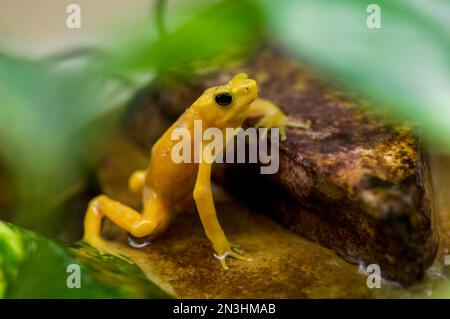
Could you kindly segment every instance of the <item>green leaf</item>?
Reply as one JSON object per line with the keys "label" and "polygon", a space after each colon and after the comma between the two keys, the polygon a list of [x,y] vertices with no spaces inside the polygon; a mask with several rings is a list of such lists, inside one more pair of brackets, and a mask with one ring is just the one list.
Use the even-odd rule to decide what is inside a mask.
{"label": "green leaf", "polygon": [[[135,35],[126,37],[126,41],[122,42],[110,50],[110,59],[106,61],[106,65],[115,73],[122,74],[126,71],[134,71],[151,70],[159,72],[169,71],[174,72],[181,72],[187,69],[217,65],[234,58],[242,57],[260,41],[263,35],[263,24],[262,13],[259,6],[253,1],[249,0],[236,1],[232,0],[218,1],[211,5],[203,6],[187,21],[180,23],[173,31],[166,31],[160,36],[151,32],[152,26],[135,26],[131,32]],[[169,16],[172,12],[166,12]],[[174,20],[179,20],[175,16]]]}
{"label": "green leaf", "polygon": [[450,149],[450,31],[448,15],[450,11],[450,2],[442,0],[412,1],[406,0],[399,1],[381,0],[376,2],[381,7],[381,29],[371,29],[367,28],[366,19],[371,14],[366,12],[367,6],[375,2],[366,0],[292,0],[270,1],[260,0],[270,21],[272,33],[288,50],[304,61],[315,64],[344,82],[349,88],[357,90],[381,105],[406,119],[412,119],[422,126],[429,141],[436,142]]}
{"label": "green leaf", "polygon": [[[49,240],[7,223],[0,222],[0,298],[169,298],[170,296],[149,280],[135,264],[110,255],[100,255],[93,247],[81,245],[70,245]],[[80,268],[80,288],[69,288],[67,282],[74,271],[68,266],[75,265]]]}
{"label": "green leaf", "polygon": [[133,90],[121,87],[115,82],[102,75],[94,63],[88,60],[83,63],[68,60],[63,63],[35,62],[17,58],[12,58],[0,54],[0,138],[2,142],[0,148],[0,157],[11,174],[14,185],[16,200],[15,212],[15,221],[21,225],[49,234],[56,233],[58,226],[58,205],[74,190],[79,189],[82,182],[84,170],[83,163],[95,155],[94,148],[90,146],[91,136],[107,138],[106,132],[114,126],[113,122],[108,123],[108,130],[102,124],[89,129],[89,125],[94,121],[117,109]]}

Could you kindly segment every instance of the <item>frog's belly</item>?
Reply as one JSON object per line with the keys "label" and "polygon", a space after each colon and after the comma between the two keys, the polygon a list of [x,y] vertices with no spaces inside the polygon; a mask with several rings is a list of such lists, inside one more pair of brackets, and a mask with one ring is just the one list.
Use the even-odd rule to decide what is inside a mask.
{"label": "frog's belly", "polygon": [[170,161],[151,161],[148,170],[146,184],[157,194],[167,202],[175,205],[180,201],[184,200],[187,196],[192,195],[196,180],[198,168],[198,164],[192,163],[188,163],[176,164]]}
{"label": "frog's belly", "polygon": [[180,202],[184,202],[188,197],[193,197],[193,192],[196,180],[196,174],[188,176],[181,180],[174,181],[170,187],[166,187],[158,192],[161,197],[167,202],[171,203],[174,206],[179,206]]}

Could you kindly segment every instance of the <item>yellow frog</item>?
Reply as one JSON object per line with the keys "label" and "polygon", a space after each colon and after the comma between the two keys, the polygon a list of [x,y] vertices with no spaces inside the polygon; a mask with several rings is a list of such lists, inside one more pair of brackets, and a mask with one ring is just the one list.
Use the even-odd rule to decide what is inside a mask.
{"label": "yellow frog", "polygon": [[104,243],[101,237],[101,224],[104,216],[135,237],[154,236],[165,230],[174,214],[186,203],[194,198],[200,218],[207,236],[211,242],[215,252],[215,256],[219,259],[223,268],[228,269],[225,257],[232,257],[245,260],[245,258],[235,251],[223,231],[217,218],[211,188],[211,161],[201,161],[197,163],[175,163],[171,159],[171,150],[175,142],[172,138],[173,131],[178,128],[185,128],[192,132],[194,128],[194,120],[202,120],[203,130],[209,127],[215,127],[224,132],[226,128],[240,128],[245,120],[250,116],[262,117],[257,125],[269,128],[279,127],[283,139],[285,126],[290,125],[284,113],[273,104],[263,99],[257,99],[258,87],[256,82],[244,73],[240,73],[233,77],[231,81],[225,85],[209,88],[190,106],[153,146],[150,161],[147,169],[133,173],[129,180],[129,186],[132,191],[142,196],[142,214],[119,202],[113,200],[104,195],[98,196],[90,202],[85,216],[83,241],[99,248],[104,247]]}

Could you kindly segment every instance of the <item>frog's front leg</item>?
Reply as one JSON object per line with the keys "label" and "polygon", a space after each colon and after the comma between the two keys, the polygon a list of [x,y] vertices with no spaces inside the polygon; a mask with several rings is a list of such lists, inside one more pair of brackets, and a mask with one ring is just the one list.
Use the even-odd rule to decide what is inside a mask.
{"label": "frog's front leg", "polygon": [[310,122],[298,122],[290,121],[283,111],[273,103],[271,101],[261,98],[257,98],[250,106],[249,117],[262,117],[255,125],[256,128],[278,128],[280,131],[280,135],[282,141],[286,139],[286,126],[301,128],[310,128]]}
{"label": "frog's front leg", "polygon": [[207,236],[211,242],[216,253],[216,257],[220,260],[221,264],[224,269],[228,269],[228,266],[226,262],[226,257],[230,256],[239,259],[247,260],[245,258],[232,250],[232,246],[226,237],[218,221],[215,208],[212,194],[210,181],[211,177],[211,164],[202,161],[199,165],[198,174],[194,190],[194,197],[201,221]]}

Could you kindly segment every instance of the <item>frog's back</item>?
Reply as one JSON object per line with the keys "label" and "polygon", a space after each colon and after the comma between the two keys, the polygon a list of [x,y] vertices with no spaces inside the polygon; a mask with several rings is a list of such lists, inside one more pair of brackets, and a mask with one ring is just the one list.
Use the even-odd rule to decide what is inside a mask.
{"label": "frog's back", "polygon": [[191,156],[193,153],[193,137],[194,119],[189,108],[163,135],[154,145],[151,152],[151,157],[147,171],[146,184],[149,187],[159,195],[170,200],[175,200],[185,198],[188,193],[193,191],[196,176],[199,165],[192,160],[188,163],[176,163],[172,158],[172,147],[181,141],[172,139],[172,134],[175,129],[182,128],[186,129],[190,132],[191,140]]}

